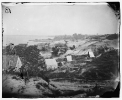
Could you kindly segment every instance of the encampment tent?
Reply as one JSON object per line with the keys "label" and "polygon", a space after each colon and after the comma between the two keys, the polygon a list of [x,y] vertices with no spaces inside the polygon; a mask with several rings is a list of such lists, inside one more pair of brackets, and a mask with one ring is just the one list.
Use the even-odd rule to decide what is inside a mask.
{"label": "encampment tent", "polygon": [[91,57],[95,57],[93,51],[90,49],[86,50],[82,50],[80,51],[75,55],[87,55],[89,53],[90,58]]}
{"label": "encampment tent", "polygon": [[87,51],[89,52],[90,57],[95,57],[93,52],[91,50]]}
{"label": "encampment tent", "polygon": [[45,64],[46,62],[47,69],[54,69],[58,67],[57,63],[55,59],[45,59]]}
{"label": "encampment tent", "polygon": [[72,61],[72,56],[67,56],[67,61]]}

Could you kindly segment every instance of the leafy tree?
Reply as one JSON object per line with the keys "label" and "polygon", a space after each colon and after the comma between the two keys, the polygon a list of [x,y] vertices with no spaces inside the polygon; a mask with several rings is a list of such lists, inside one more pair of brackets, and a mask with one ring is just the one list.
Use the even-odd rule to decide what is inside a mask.
{"label": "leafy tree", "polygon": [[7,47],[3,50],[5,51],[4,54],[9,55],[15,55],[16,53],[16,49],[15,48],[11,48],[11,46],[10,45],[6,46]]}
{"label": "leafy tree", "polygon": [[60,50],[56,47],[58,46],[52,48],[52,54],[53,56],[57,56],[59,51]]}
{"label": "leafy tree", "polygon": [[38,47],[35,45],[34,46],[30,46],[26,48],[24,53],[26,61],[30,62],[33,66],[34,65],[38,64],[38,59],[40,50],[36,48]]}
{"label": "leafy tree", "polygon": [[25,55],[25,53],[24,53],[27,47],[23,47],[23,46],[18,45],[16,46],[15,47],[16,51],[16,55],[18,55],[20,57],[24,57]]}
{"label": "leafy tree", "polygon": [[41,51],[47,51],[46,47],[42,47]]}
{"label": "leafy tree", "polygon": [[[26,71],[28,72],[29,76],[37,76],[41,73],[39,72],[42,71],[46,68],[44,58],[39,54],[40,50],[36,48],[38,47],[36,45],[32,46],[28,46],[28,47],[20,45],[16,45],[14,48],[15,51],[16,49],[16,56],[17,54],[20,58],[21,56],[21,60],[23,64],[23,69],[27,68],[25,69],[28,69]],[[5,50],[3,50],[7,53],[5,54],[9,54],[10,56],[11,52],[10,46],[7,46]]]}
{"label": "leafy tree", "polygon": [[109,39],[108,40],[118,39],[119,35],[119,34],[114,33],[116,34],[111,34],[105,38]]}

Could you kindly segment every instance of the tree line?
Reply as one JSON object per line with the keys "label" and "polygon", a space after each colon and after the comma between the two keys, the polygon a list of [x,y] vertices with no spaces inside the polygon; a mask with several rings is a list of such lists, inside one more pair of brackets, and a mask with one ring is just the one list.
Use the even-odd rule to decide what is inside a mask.
{"label": "tree line", "polygon": [[75,33],[72,35],[66,35],[56,36],[55,35],[54,40],[66,40],[64,39],[76,40],[85,38],[85,35]]}

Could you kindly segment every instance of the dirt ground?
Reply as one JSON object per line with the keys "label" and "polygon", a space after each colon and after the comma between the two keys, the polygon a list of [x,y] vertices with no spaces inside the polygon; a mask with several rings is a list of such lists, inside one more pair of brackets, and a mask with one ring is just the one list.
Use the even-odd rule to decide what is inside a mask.
{"label": "dirt ground", "polygon": [[51,97],[55,98],[63,97],[67,98],[74,97],[72,98],[77,97],[75,98],[88,97],[92,96],[95,97],[100,97],[97,95],[99,95],[103,92],[104,92],[109,89],[111,90],[111,87],[109,82],[96,82],[98,83],[100,88],[103,91],[96,93],[92,93],[94,92],[93,88],[95,87],[95,82],[85,83],[82,82],[77,80],[77,81],[72,82],[68,80],[51,80],[49,86],[48,83],[46,81],[41,78],[38,77],[29,79],[25,85],[25,81],[18,76],[14,75],[5,75],[4,73],[3,78],[2,90],[3,92],[3,98],[12,98],[10,97],[17,98],[47,98]]}

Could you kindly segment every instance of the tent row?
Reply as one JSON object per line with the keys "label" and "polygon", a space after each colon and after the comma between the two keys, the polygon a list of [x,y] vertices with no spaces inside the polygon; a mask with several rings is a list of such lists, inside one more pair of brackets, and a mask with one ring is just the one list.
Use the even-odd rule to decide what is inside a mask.
{"label": "tent row", "polygon": [[64,55],[64,56],[71,55],[85,55],[89,54],[90,57],[95,57],[93,51],[90,49],[86,50],[68,50]]}

